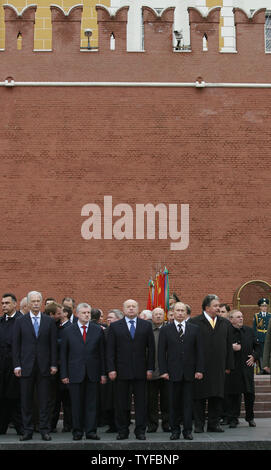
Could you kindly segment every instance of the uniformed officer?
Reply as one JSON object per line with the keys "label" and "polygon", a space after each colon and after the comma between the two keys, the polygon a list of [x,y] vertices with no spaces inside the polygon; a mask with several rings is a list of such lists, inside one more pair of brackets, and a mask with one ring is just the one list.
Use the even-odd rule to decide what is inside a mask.
{"label": "uniformed officer", "polygon": [[271,314],[268,312],[269,304],[269,299],[265,298],[260,298],[258,302],[258,306],[260,307],[260,311],[254,315],[253,324],[253,328],[261,347],[261,351],[259,359],[260,374],[264,374],[265,372],[263,369],[263,352],[265,339]]}

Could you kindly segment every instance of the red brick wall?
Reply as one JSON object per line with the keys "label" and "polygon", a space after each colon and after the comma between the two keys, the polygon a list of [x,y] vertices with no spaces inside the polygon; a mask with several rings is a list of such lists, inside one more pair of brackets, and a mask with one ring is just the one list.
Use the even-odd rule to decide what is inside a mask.
{"label": "red brick wall", "polygon": [[[271,89],[115,88],[0,87],[1,117],[0,146],[0,216],[1,224],[0,257],[2,264],[0,275],[1,291],[14,291],[20,299],[31,289],[40,290],[46,296],[54,296],[60,301],[64,295],[72,295],[78,301],[87,301],[106,312],[108,308],[119,308],[127,297],[138,299],[141,309],[146,308],[148,280],[158,262],[167,265],[171,287],[183,300],[191,305],[193,314],[200,313],[202,298],[208,293],[217,293],[223,301],[231,303],[235,289],[250,279],[263,279],[270,283],[269,251],[270,247],[270,172],[271,122],[270,109]],[[38,54],[30,52],[0,52],[0,82],[10,75],[15,81],[32,80],[154,80],[189,81],[201,76],[207,81],[267,81],[271,57],[262,53],[255,57],[244,51],[242,55],[195,51],[183,54],[132,53],[64,53],[60,61],[59,51]],[[134,210],[136,203],[190,204],[190,245],[186,251],[170,251],[170,240],[83,240],[81,236],[82,206],[87,203],[97,203],[102,208],[104,195],[113,195],[113,204],[128,203]],[[258,63],[257,68],[251,67],[252,62]]]}

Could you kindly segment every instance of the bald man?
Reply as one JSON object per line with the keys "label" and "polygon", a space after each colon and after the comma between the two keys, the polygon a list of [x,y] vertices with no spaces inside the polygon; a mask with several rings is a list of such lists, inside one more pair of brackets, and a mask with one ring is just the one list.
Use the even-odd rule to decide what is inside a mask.
{"label": "bald man", "polygon": [[116,413],[118,417],[118,440],[127,439],[129,435],[129,418],[128,411],[130,408],[130,389],[134,395],[135,405],[135,435],[138,440],[146,440],[145,432],[146,428],[146,380],[150,380],[154,369],[155,355],[155,348],[154,337],[151,323],[145,320],[138,318],[138,303],[132,299],[124,301],[123,308],[124,318],[110,324],[107,337],[107,357],[108,373],[110,380],[116,381]]}

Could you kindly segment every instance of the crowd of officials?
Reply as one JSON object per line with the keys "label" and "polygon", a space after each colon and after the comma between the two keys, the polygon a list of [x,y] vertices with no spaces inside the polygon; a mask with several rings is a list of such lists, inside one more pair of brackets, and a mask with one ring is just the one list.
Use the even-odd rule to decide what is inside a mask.
{"label": "crowd of officials", "polygon": [[202,301],[202,315],[192,316],[190,306],[184,303],[174,294],[171,298],[166,322],[164,309],[158,307],[151,311],[139,311],[138,303],[131,298],[123,303],[122,310],[111,309],[103,321],[103,310],[92,308],[88,303],[80,303],[76,306],[72,298],[66,296],[60,304],[53,297],[43,300],[41,292],[32,291],[17,305],[16,296],[12,293],[2,294],[2,315],[0,319],[0,434],[5,434],[10,426],[14,427],[21,441],[32,439],[34,431],[39,431],[43,440],[51,440],[51,433],[56,432],[61,410],[63,417],[63,432],[72,432],[73,440],[81,440],[84,435],[86,439],[98,440],[97,428],[102,425],[108,425],[107,433],[116,433],[117,440],[128,439],[133,409],[135,422],[134,432],[137,439],[146,440],[146,433],[156,432],[161,419],[162,430],[170,435],[171,440],[179,439],[182,431],[184,439],[193,440],[192,431],[203,434],[206,426],[207,432],[224,432],[224,424],[234,429],[239,423],[242,395],[245,403],[245,418],[250,427],[255,427],[254,414],[254,377],[256,363],[259,373],[270,373],[271,339],[271,316],[268,312],[269,300],[265,298],[258,300],[259,311],[255,314],[252,327],[244,326],[243,313],[222,303],[216,295],[209,294]]}

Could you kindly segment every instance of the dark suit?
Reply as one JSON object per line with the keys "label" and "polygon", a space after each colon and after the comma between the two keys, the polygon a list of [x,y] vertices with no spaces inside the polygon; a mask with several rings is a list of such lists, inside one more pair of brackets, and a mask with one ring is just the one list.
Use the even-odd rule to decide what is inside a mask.
{"label": "dark suit", "polygon": [[37,387],[40,421],[39,425],[41,434],[45,434],[49,432],[50,428],[49,418],[50,370],[51,367],[57,367],[57,349],[56,328],[54,320],[48,316],[41,313],[41,317],[38,336],[36,337],[30,314],[30,312],[16,320],[13,339],[13,362],[14,368],[20,367],[22,375],[20,379],[21,387],[21,396],[23,427],[26,434],[32,435],[34,428],[32,417],[33,397],[35,384]]}
{"label": "dark suit", "polygon": [[68,328],[66,328],[62,337],[61,350],[60,356],[61,362],[60,372],[61,378],[69,378],[69,386],[72,408],[72,412],[73,434],[82,435],[85,429],[86,435],[96,432],[97,426],[97,386],[101,379],[105,374],[105,355],[104,334],[101,327],[89,321],[85,343],[79,328],[80,323],[73,324]]}
{"label": "dark suit", "polygon": [[193,386],[195,372],[204,372],[203,354],[200,330],[197,326],[187,322],[185,328],[185,332],[181,337],[174,322],[162,328],[160,332],[158,346],[158,358],[160,374],[169,373],[170,395],[170,424],[172,433],[180,434],[180,416],[182,413],[184,426],[183,433],[185,435],[190,434],[192,430]]}
{"label": "dark suit", "polygon": [[149,370],[153,371],[155,364],[155,345],[151,322],[137,318],[137,324],[134,339],[132,339],[125,317],[120,320],[110,324],[107,337],[107,364],[108,372],[117,371],[116,388],[116,412],[118,420],[119,433],[128,436],[129,434],[129,426],[128,411],[130,408],[130,394],[131,386],[135,401],[135,432],[136,436],[145,433],[146,425],[146,372]]}
{"label": "dark suit", "polygon": [[245,418],[248,422],[254,419],[254,409],[253,411],[255,397],[254,382],[254,367],[246,364],[249,355],[253,355],[255,362],[259,358],[261,350],[260,345],[252,328],[243,325],[240,329],[232,326],[232,341],[241,345],[241,350],[238,351],[234,351],[234,370],[228,375],[226,375],[225,386],[225,393],[227,397],[229,407],[228,412],[228,419],[230,424],[237,424],[241,408],[241,399],[243,393],[244,397],[246,415]]}
{"label": "dark suit", "polygon": [[60,354],[61,344],[65,329],[71,326],[71,321],[66,321],[65,323],[57,326],[57,336],[58,358],[58,373],[51,377],[52,383],[53,406],[52,410],[51,425],[51,429],[54,430],[57,426],[61,409],[62,405],[63,413],[63,429],[67,431],[72,429],[71,405],[68,385],[62,383],[60,377]]}
{"label": "dark suit", "polygon": [[21,411],[20,394],[20,381],[14,374],[12,358],[12,346],[14,326],[17,319],[23,315],[18,310],[12,318],[7,315],[3,315],[0,319],[0,434],[5,434],[11,421],[12,421],[18,434],[22,433],[23,430],[22,425]]}

